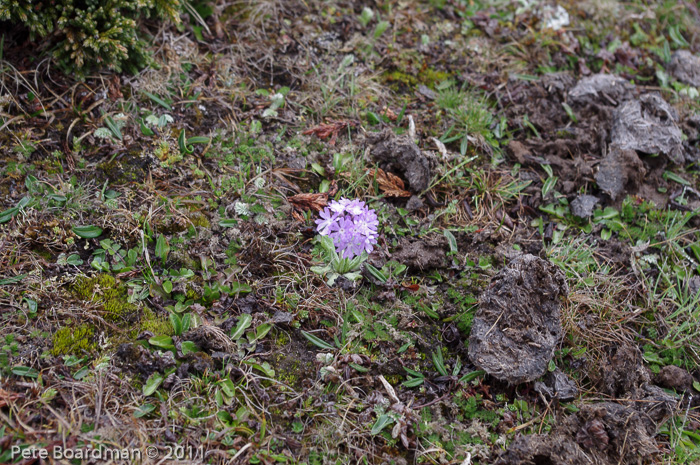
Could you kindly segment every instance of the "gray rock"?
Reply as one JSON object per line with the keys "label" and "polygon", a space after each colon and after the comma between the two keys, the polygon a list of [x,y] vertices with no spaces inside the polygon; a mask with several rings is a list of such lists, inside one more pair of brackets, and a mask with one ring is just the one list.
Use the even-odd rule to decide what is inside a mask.
{"label": "gray rock", "polygon": [[568,96],[571,102],[579,104],[596,103],[607,105],[618,105],[619,103],[632,97],[632,93],[634,86],[625,79],[614,75],[604,74],[597,74],[592,76],[581,79],[574,88],[570,90]]}
{"label": "gray rock", "polygon": [[668,68],[670,74],[683,83],[694,86],[700,86],[700,58],[687,50],[678,50],[672,56]]}
{"label": "gray rock", "polygon": [[677,125],[678,117],[676,111],[657,93],[642,94],[639,99],[625,102],[614,112],[611,133],[611,142],[624,150],[634,150],[648,154],[661,153],[667,155],[676,163],[683,163],[684,159],[682,146],[683,134]]}
{"label": "gray rock", "polygon": [[599,203],[599,199],[594,196],[586,194],[580,194],[573,200],[571,204],[571,208],[572,214],[578,217],[583,219],[588,218],[592,215],[596,205]]}
{"label": "gray rock", "polygon": [[634,150],[622,150],[618,145],[614,145],[609,148],[609,152],[599,165],[598,170],[594,177],[600,189],[611,197],[612,200],[616,200],[623,193],[633,194],[641,183],[646,171],[643,164]]}

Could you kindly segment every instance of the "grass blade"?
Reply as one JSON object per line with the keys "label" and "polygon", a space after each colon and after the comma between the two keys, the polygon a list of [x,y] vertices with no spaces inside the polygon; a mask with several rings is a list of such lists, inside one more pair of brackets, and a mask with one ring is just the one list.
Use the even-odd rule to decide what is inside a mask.
{"label": "grass blade", "polygon": [[302,330],[301,332],[303,336],[313,344],[318,347],[322,349],[329,350],[335,350],[335,347],[327,343],[316,336],[307,332]]}

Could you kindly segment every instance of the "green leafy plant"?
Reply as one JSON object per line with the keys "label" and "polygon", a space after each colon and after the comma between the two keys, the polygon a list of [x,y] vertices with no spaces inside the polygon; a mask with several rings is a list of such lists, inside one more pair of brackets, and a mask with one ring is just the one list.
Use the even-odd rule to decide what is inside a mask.
{"label": "green leafy plant", "polygon": [[381,269],[377,269],[377,268],[368,263],[364,265],[370,275],[381,283],[385,283],[395,277],[399,277],[408,267],[393,260],[390,260],[383,265]]}
{"label": "green leafy plant", "polygon": [[155,16],[160,19],[180,23],[179,13],[183,4],[178,0],[109,0],[105,1],[91,0],[80,1],[70,0],[59,0],[52,2],[36,3],[29,0],[0,0],[0,19],[24,26],[28,29],[32,39],[39,37],[48,39],[45,47],[55,44],[52,51],[59,63],[69,70],[82,72],[94,67],[104,67],[119,71],[126,67],[134,70],[147,62],[144,47],[145,43],[137,35],[139,18]]}
{"label": "green leafy plant", "polygon": [[322,255],[326,264],[323,266],[315,266],[311,267],[312,271],[325,277],[329,286],[334,284],[337,279],[342,276],[351,281],[358,281],[361,277],[360,266],[368,257],[368,253],[363,253],[353,258],[341,258],[336,251],[332,238],[325,236],[318,236],[318,242],[322,250]]}

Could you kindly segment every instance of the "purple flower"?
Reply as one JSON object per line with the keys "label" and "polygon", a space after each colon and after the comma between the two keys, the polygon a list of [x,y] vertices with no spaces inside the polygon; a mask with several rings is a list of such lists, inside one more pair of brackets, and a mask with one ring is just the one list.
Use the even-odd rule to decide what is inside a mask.
{"label": "purple flower", "polygon": [[329,206],[330,210],[334,212],[334,214],[339,215],[343,214],[345,212],[347,204],[349,203],[349,200],[344,198],[339,201],[332,201]]}
{"label": "purple flower", "polygon": [[330,208],[326,207],[320,214],[321,219],[314,221],[318,225],[317,228],[318,232],[322,235],[328,235],[332,226],[336,220],[338,215],[332,212]]}
{"label": "purple flower", "polygon": [[365,202],[357,200],[354,200],[347,203],[344,209],[353,216],[359,216],[369,210],[365,206]]}
{"label": "purple flower", "polygon": [[368,208],[363,201],[342,198],[338,201],[332,201],[320,214],[320,219],[316,221],[318,234],[329,236],[332,239],[337,252],[342,258],[351,258],[360,255],[364,252],[371,253],[377,242],[378,234],[377,230],[378,224],[377,214],[373,210]]}

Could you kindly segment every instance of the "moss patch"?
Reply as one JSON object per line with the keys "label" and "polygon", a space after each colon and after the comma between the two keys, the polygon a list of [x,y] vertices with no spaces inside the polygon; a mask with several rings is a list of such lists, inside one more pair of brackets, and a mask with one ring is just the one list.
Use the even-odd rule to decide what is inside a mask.
{"label": "moss patch", "polygon": [[112,276],[107,274],[100,274],[93,277],[82,276],[77,278],[73,286],[73,291],[78,298],[102,304],[104,309],[105,319],[112,321],[121,321],[133,319],[138,310],[136,305],[128,302],[128,296],[126,286]]}
{"label": "moss patch", "polygon": [[59,329],[53,336],[53,347],[51,352],[54,356],[69,355],[80,355],[93,352],[98,347],[94,340],[94,328],[86,323],[78,326],[67,326]]}
{"label": "moss patch", "polygon": [[145,308],[142,315],[140,330],[143,331],[149,331],[158,336],[170,336],[174,335],[172,326],[169,321],[165,318],[155,314],[150,308]]}

